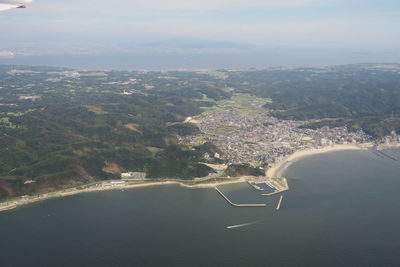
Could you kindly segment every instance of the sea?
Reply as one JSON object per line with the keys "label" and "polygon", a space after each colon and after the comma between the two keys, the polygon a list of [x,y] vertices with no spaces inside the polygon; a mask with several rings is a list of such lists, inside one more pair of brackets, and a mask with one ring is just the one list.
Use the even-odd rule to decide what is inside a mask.
{"label": "sea", "polygon": [[76,69],[99,70],[97,69],[110,70],[150,70],[154,71],[167,70],[205,70],[228,69],[251,69],[255,68],[260,69],[274,67],[307,67],[331,65],[336,65],[371,62],[400,62],[400,55],[396,50],[392,53],[388,53],[389,49],[385,49],[386,53],[377,53],[363,52],[349,51],[341,49],[330,49],[317,47],[293,49],[278,46],[260,49],[249,49],[237,52],[195,53],[186,52],[174,53],[119,53],[80,55],[61,54],[28,56],[30,55],[20,55],[13,58],[0,58],[0,64],[19,65],[36,65],[60,67],[68,67]]}
{"label": "sea", "polygon": [[[195,266],[344,266],[400,266],[398,250],[400,246],[400,162],[380,157],[367,151],[352,151],[329,153],[311,156],[295,162],[288,167],[284,174],[289,182],[290,190],[284,193],[280,211],[275,211],[279,196],[268,197],[246,184],[223,185],[218,187],[236,203],[266,203],[267,207],[235,207],[230,205],[213,189],[190,189],[172,185],[87,193],[39,202],[0,213],[0,266]],[[385,150],[392,156],[400,159],[400,149]]]}

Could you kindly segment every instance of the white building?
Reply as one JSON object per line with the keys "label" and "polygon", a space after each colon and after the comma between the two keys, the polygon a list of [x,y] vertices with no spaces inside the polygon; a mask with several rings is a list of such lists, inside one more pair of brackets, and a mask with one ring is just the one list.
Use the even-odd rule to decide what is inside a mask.
{"label": "white building", "polygon": [[118,181],[107,181],[102,183],[103,188],[104,187],[113,186],[121,186],[126,184],[126,182],[125,181],[121,181],[117,180]]}
{"label": "white building", "polygon": [[146,173],[144,172],[128,172],[124,173],[121,173],[121,178],[136,179],[142,179],[146,178]]}

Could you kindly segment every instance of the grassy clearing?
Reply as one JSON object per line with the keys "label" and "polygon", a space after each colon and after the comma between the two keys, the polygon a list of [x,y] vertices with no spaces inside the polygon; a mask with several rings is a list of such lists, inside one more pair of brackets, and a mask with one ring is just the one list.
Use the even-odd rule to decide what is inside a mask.
{"label": "grassy clearing", "polygon": [[225,164],[217,164],[205,163],[201,163],[217,171],[223,171],[227,169],[225,168],[229,167]]}
{"label": "grassy clearing", "polygon": [[221,90],[225,90],[224,91],[229,93],[234,91],[236,89],[232,87],[226,87]]}
{"label": "grassy clearing", "polygon": [[108,112],[106,112],[100,107],[99,106],[85,105],[85,108],[89,111],[94,113],[97,114],[101,115],[102,114],[108,114]]}
{"label": "grassy clearing", "polygon": [[2,126],[6,128],[11,128],[13,129],[17,127],[16,125],[15,125],[11,122],[9,117],[2,117],[4,118],[0,118],[0,126]]}
{"label": "grassy clearing", "polygon": [[271,100],[256,97],[248,94],[236,94],[229,100],[231,105],[236,108],[244,112],[254,114],[261,113],[265,110],[261,107],[264,105]]}
{"label": "grassy clearing", "polygon": [[8,116],[19,117],[31,112],[35,111],[37,109],[29,109],[23,112],[7,112],[6,115]]}
{"label": "grassy clearing", "polygon": [[220,79],[225,79],[229,77],[228,74],[224,73],[225,72],[215,71],[211,71],[207,73],[209,74],[209,75],[215,78]]}
{"label": "grassy clearing", "polygon": [[165,150],[161,148],[148,146],[147,148],[146,146],[147,150],[149,150],[151,152],[153,157],[158,153],[163,151]]}
{"label": "grassy clearing", "polygon": [[218,101],[216,102],[216,106],[203,108],[204,112],[196,117],[199,118],[212,114],[216,112],[220,112],[225,110],[228,108],[234,108],[244,113],[253,114],[258,114],[264,112],[262,106],[270,101],[270,99],[260,98],[247,94],[235,94],[229,99]]}
{"label": "grassy clearing", "polygon": [[213,132],[214,134],[225,135],[225,134],[233,132],[239,129],[238,127],[234,126],[223,126],[218,128],[214,131]]}

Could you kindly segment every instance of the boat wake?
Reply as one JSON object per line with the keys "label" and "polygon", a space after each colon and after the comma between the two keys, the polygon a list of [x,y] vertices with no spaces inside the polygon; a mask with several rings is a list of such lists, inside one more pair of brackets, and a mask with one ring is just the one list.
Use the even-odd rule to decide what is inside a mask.
{"label": "boat wake", "polygon": [[225,228],[230,229],[239,228],[247,226],[253,225],[259,222],[260,221],[255,221],[253,222],[252,222],[241,224],[228,226]]}

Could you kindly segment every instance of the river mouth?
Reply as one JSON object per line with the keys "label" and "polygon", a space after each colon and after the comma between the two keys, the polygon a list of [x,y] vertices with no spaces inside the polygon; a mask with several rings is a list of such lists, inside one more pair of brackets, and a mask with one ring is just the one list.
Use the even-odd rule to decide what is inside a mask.
{"label": "river mouth", "polygon": [[[213,189],[188,189],[175,185],[145,187],[121,191],[117,190],[75,195],[36,203],[0,213],[0,246],[2,266],[324,266],[398,266],[397,249],[400,245],[400,233],[398,229],[400,218],[398,211],[400,207],[400,163],[380,158],[367,151],[343,151],[308,157],[293,163],[283,174],[288,178],[290,191],[284,193],[281,209],[277,212],[272,208],[239,208],[231,206]],[[233,199],[238,188],[229,189],[232,185],[223,186]],[[386,150],[396,157],[400,157],[400,149]],[[245,187],[247,194],[256,189]],[[235,197],[244,197],[241,192]]]}

